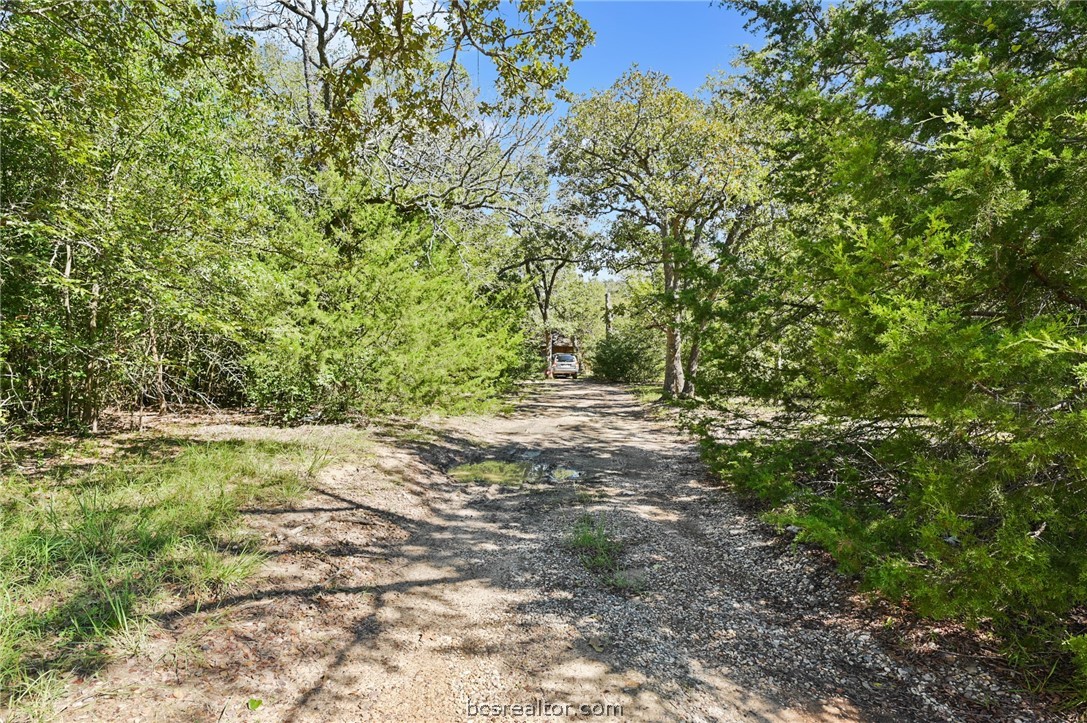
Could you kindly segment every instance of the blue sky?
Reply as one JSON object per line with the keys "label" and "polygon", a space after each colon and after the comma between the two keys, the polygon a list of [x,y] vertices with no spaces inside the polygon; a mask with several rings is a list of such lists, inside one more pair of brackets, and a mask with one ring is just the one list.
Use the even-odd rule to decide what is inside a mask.
{"label": "blue sky", "polygon": [[[590,24],[596,35],[595,43],[584,50],[583,57],[571,65],[567,88],[579,94],[608,87],[635,62],[643,70],[663,71],[670,76],[675,87],[687,92],[696,91],[709,74],[717,70],[729,70],[740,45],[761,46],[761,41],[744,30],[744,17],[735,11],[706,0],[575,0],[575,8]],[[484,97],[493,92],[494,69],[485,57],[480,63],[467,52],[462,55],[462,62],[481,87]],[[214,0],[221,12],[232,6],[245,8],[252,0]],[[512,2],[504,1],[500,8],[508,19],[517,16]]]}
{"label": "blue sky", "polygon": [[571,66],[567,87],[574,92],[583,93],[610,86],[619,75],[636,62],[642,70],[655,70],[667,73],[677,88],[689,92],[697,90],[708,74],[717,70],[729,70],[740,45],[761,46],[760,40],[743,30],[744,18],[738,12],[711,4],[707,1],[658,0],[654,1],[608,0],[577,0],[574,7],[590,23],[596,34],[595,44],[584,51],[583,57]]}
{"label": "blue sky", "polygon": [[[585,49],[581,58],[571,64],[566,88],[580,95],[608,87],[635,62],[643,70],[661,71],[669,75],[675,87],[686,92],[696,92],[710,74],[719,71],[731,71],[740,46],[762,47],[762,40],[744,30],[745,19],[740,13],[705,0],[575,0],[575,8],[589,23],[596,35],[594,44]],[[484,97],[492,95],[496,71],[487,59],[478,64],[470,54],[465,54],[462,61],[469,72],[475,77]],[[511,3],[503,3],[502,10],[509,18],[517,15]],[[559,103],[560,113],[566,105]]]}

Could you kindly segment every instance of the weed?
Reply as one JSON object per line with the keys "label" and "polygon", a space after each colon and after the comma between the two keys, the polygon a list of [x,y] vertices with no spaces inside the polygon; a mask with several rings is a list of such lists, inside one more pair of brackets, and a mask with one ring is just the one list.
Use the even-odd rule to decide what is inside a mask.
{"label": "weed", "polygon": [[618,556],[622,548],[621,543],[611,538],[602,519],[589,514],[578,517],[567,545],[577,553],[583,565],[588,569],[595,572],[616,571],[618,567]]}
{"label": "weed", "polygon": [[642,404],[651,404],[661,401],[663,395],[661,383],[651,385],[631,385],[630,390],[638,399]]}
{"label": "weed", "polygon": [[626,571],[620,570],[613,573],[606,578],[607,585],[618,591],[625,592],[640,592],[645,590],[647,582],[644,575]]}
{"label": "weed", "polygon": [[577,487],[574,494],[574,498],[575,504],[585,505],[596,501],[601,496],[595,491],[581,487]]}

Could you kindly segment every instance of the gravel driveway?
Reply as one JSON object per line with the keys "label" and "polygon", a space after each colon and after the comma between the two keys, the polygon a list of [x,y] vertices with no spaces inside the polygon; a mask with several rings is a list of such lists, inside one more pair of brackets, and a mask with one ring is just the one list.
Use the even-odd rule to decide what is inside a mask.
{"label": "gravel driveway", "polygon": [[[533,384],[525,400],[511,415],[461,418],[383,430],[375,442],[371,464],[329,468],[307,501],[293,510],[252,511],[250,523],[266,536],[271,559],[254,586],[206,610],[180,610],[163,617],[158,652],[115,666],[68,708],[65,717],[104,720],[432,721],[493,719],[496,712],[507,720],[784,721],[885,720],[1039,720],[997,672],[971,659],[938,655],[920,664],[891,645],[863,604],[817,554],[795,548],[756,520],[708,477],[693,442],[622,389],[577,380]],[[568,543],[577,521],[588,515],[620,543],[619,576],[587,570]],[[486,461],[523,463],[528,481],[511,485],[455,481],[448,473],[460,464]],[[184,641],[198,651],[188,658],[176,652]]]}

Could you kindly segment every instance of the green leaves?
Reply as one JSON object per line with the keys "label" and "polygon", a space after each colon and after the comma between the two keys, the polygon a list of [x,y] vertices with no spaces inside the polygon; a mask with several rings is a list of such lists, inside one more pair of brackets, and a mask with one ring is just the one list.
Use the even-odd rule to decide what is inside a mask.
{"label": "green leaves", "polygon": [[[4,30],[2,96],[3,164],[0,347],[9,370],[0,380],[0,425],[20,421],[93,427],[104,406],[164,408],[174,403],[268,403],[289,417],[440,403],[453,408],[477,403],[505,384],[520,342],[503,287],[490,274],[506,231],[502,214],[490,212],[521,175],[523,128],[487,127],[463,68],[449,77],[457,98],[433,92],[446,78],[433,49],[450,38],[511,59],[503,74],[526,83],[523,95],[539,100],[562,79],[556,65],[580,48],[589,30],[567,3],[523,5],[521,22],[496,19],[496,4],[436,6],[398,31],[385,22],[404,7],[399,3],[368,4],[381,22],[347,27],[382,57],[419,61],[393,69],[409,96],[388,99],[381,137],[366,136],[362,96],[338,109],[355,125],[339,134],[297,111],[311,91],[298,60],[266,47],[254,50],[249,37],[235,34],[211,2],[171,0],[118,5],[104,0],[73,4],[19,0]],[[408,209],[428,209],[442,233],[431,235]],[[339,65],[320,78],[347,83],[351,72]],[[347,163],[338,174],[325,169],[330,156]],[[395,195],[400,212],[380,206]],[[441,20],[464,14],[467,26]],[[392,157],[400,174],[384,174]],[[322,156],[326,142],[337,152]]]}
{"label": "green leaves", "polygon": [[599,378],[603,380],[630,383],[653,383],[659,381],[663,373],[662,346],[659,331],[652,329],[644,329],[627,322],[614,332],[596,343],[591,360],[591,367],[594,378]]}
{"label": "green leaves", "polygon": [[[781,339],[804,337],[778,365],[795,370],[797,404],[840,421],[825,443],[832,444],[855,425],[873,424],[861,439],[827,469],[809,465],[790,478],[806,490],[780,513],[874,585],[930,615],[991,620],[1011,637],[1021,636],[1032,660],[1069,662],[1073,654],[1055,642],[1069,637],[1069,612],[1087,602],[1087,533],[1083,495],[1087,457],[1084,387],[1087,343],[1087,220],[1081,190],[1087,162],[1082,108],[1087,101],[1087,62],[1082,43],[1087,14],[1080,4],[920,2],[893,0],[820,9],[806,3],[741,3],[768,34],[767,48],[748,55],[751,88],[789,131],[776,139],[775,203],[783,212],[778,226],[764,243],[786,248],[781,264],[767,259],[750,285],[767,287],[763,304],[737,305],[725,333],[765,339],[751,348],[748,361],[736,361],[726,335],[708,349],[741,393],[765,393],[765,358]],[[805,302],[810,312],[797,319],[777,312],[774,283]],[[832,494],[819,488],[818,479],[845,479],[857,468],[875,484],[838,484]],[[763,486],[753,470],[740,468],[752,489]],[[772,451],[797,460],[790,448]]]}
{"label": "green leaves", "polygon": [[631,68],[610,87],[578,101],[555,128],[550,149],[551,171],[563,177],[562,192],[572,207],[589,216],[607,217],[613,257],[622,265],[660,268],[654,324],[666,330],[665,386],[669,395],[692,394],[699,361],[698,342],[691,342],[684,360],[683,334],[701,335],[736,248],[758,223],[765,195],[768,168],[759,149],[759,135],[773,128],[725,84],[707,90],[707,97],[690,96],[671,87],[665,75]]}
{"label": "green leaves", "polygon": [[[360,190],[330,172],[320,179],[323,204],[313,216],[299,216],[280,232],[291,241],[291,256],[277,257],[272,264],[281,270],[253,300],[255,314],[246,346],[250,399],[292,423],[304,418],[338,419],[352,414],[401,413],[431,409],[461,410],[484,404],[505,383],[518,360],[521,340],[514,314],[498,306],[463,271],[455,247],[385,206],[358,206],[351,203]],[[329,237],[322,232],[331,219],[337,219],[337,231]]]}
{"label": "green leaves", "polygon": [[[2,215],[5,229],[3,331],[12,342],[5,355],[14,368],[2,397],[31,420],[94,424],[101,406],[134,396],[121,391],[126,383],[143,390],[165,354],[180,356],[163,381],[177,388],[193,388],[184,367],[210,361],[202,354],[223,342],[209,340],[231,324],[224,313],[211,325],[209,309],[230,310],[237,279],[224,253],[244,235],[256,172],[250,159],[231,152],[247,121],[237,114],[236,79],[249,65],[248,46],[233,44],[212,6],[176,1],[139,4],[121,14],[108,2],[69,4],[22,2],[5,32],[4,62],[11,70],[0,85],[6,111],[3,117],[5,155]],[[158,33],[184,40],[167,44]],[[170,335],[182,325],[190,335]]]}
{"label": "green leaves", "polygon": [[687,217],[694,224],[703,219],[715,219],[714,207],[731,200],[733,207],[749,199],[762,174],[757,157],[744,138],[744,122],[731,107],[714,105],[671,88],[667,76],[632,68],[609,89],[580,100],[557,126],[551,149],[552,170],[567,179],[569,196],[578,198],[588,212],[619,209],[623,215],[667,233],[668,218]]}

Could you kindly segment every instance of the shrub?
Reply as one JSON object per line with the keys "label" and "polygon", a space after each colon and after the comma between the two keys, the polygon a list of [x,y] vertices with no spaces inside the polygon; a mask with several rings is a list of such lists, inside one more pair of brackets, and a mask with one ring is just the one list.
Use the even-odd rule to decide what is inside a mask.
{"label": "shrub", "polygon": [[616,331],[598,342],[590,358],[593,376],[605,381],[634,383],[659,381],[663,373],[663,360],[660,343],[656,336],[643,329],[630,328]]}
{"label": "shrub", "polygon": [[1001,635],[1010,658],[1041,679],[1078,681],[1081,696],[1087,673],[1087,645],[1077,613],[1087,602],[1087,498],[1079,475],[1053,461],[1033,477],[1015,462],[1017,440],[981,448],[975,441],[950,443],[917,431],[897,429],[856,438],[835,425],[788,431],[782,438],[722,443],[703,432],[703,457],[726,482],[764,502],[766,521],[798,529],[797,539],[829,550],[844,573],[857,576],[863,587],[907,603],[919,614],[939,619],[960,619],[971,625],[983,625]]}
{"label": "shrub", "polygon": [[[350,254],[332,247],[303,220],[297,230],[303,263],[288,262],[282,278],[269,286],[260,334],[250,342],[248,391],[252,401],[289,423],[304,418],[339,419],[349,414],[408,413],[422,409],[464,410],[490,400],[516,372],[523,340],[511,311],[494,307],[458,265],[455,250],[432,238],[422,225],[405,220],[390,209],[370,207],[345,211],[352,223],[339,243],[350,246]],[[313,268],[323,269],[317,278]]]}

